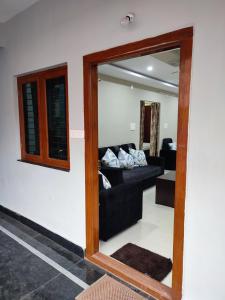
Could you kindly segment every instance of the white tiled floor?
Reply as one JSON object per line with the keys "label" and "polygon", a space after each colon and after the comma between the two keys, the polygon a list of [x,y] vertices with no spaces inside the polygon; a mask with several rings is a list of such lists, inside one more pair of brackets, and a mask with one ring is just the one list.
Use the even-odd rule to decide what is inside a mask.
{"label": "white tiled floor", "polygon": [[[164,256],[172,259],[173,245],[173,232],[174,210],[173,208],[155,204],[155,187],[152,187],[144,192],[143,199],[143,218],[136,224],[112,238],[106,242],[100,241],[100,251],[107,255],[110,255],[117,250],[127,243],[131,242],[156,253],[160,254]],[[171,286],[172,279],[171,272],[163,281],[164,284]]]}

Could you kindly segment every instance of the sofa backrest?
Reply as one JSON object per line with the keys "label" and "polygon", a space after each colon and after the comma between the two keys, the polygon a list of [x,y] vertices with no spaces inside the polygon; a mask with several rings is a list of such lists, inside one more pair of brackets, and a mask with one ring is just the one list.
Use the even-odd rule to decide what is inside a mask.
{"label": "sofa backrest", "polygon": [[134,143],[130,143],[126,144],[119,145],[113,146],[111,146],[99,148],[99,159],[100,161],[105,154],[108,148],[112,150],[115,154],[117,157],[118,155],[120,147],[121,148],[128,153],[129,153],[129,148],[137,149],[136,148],[136,147]]}
{"label": "sofa backrest", "polygon": [[172,138],[164,138],[162,142],[162,150],[170,150],[170,148],[168,144],[173,142]]}

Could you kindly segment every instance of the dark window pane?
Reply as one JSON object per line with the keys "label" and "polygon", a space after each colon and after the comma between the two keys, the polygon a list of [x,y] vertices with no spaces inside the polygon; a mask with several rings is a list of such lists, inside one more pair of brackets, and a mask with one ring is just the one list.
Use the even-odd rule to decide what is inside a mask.
{"label": "dark window pane", "polygon": [[66,113],[66,105],[65,82],[65,78],[63,75],[62,77],[50,79],[46,80],[47,109],[48,121],[48,131],[49,153],[49,157],[63,160],[67,160],[67,146]]}
{"label": "dark window pane", "polygon": [[27,154],[40,155],[39,131],[38,118],[38,110],[37,89],[37,82],[30,82],[32,83],[27,83],[22,85],[23,99],[24,120],[25,128],[25,144]]}

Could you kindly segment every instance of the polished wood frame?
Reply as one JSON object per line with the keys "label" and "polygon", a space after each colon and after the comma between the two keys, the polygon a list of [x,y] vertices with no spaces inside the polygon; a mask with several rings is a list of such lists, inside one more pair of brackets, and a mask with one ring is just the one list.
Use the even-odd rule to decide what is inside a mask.
{"label": "polished wood frame", "polygon": [[[183,250],[184,232],[184,217],[185,201],[186,179],[186,169],[188,126],[189,102],[191,71],[193,28],[189,27],[155,37],[142,40],[84,56],[83,60],[84,68],[84,104],[85,126],[85,160],[86,182],[86,258],[92,262],[111,272],[122,279],[140,288],[158,299],[181,299],[182,293]],[[175,204],[174,231],[173,258],[172,289],[143,274],[99,252],[99,221],[98,178],[98,88],[97,65],[123,59],[126,59],[180,47],[180,67],[179,90],[178,113],[177,161]]]}
{"label": "polished wood frame", "polygon": [[[20,131],[21,149],[21,160],[27,162],[35,163],[40,165],[69,170],[70,166],[69,136],[69,124],[68,101],[68,88],[67,67],[66,65],[55,68],[49,69],[44,71],[36,72],[23,76],[19,76],[17,79],[18,90],[19,110]],[[48,134],[47,106],[46,91],[46,80],[54,78],[64,76],[65,78],[66,102],[66,119],[67,141],[67,160],[54,159],[49,157]],[[23,104],[22,85],[28,82],[37,82],[37,90],[38,112],[39,133],[40,147],[40,155],[33,155],[26,152],[25,137],[24,115]]]}

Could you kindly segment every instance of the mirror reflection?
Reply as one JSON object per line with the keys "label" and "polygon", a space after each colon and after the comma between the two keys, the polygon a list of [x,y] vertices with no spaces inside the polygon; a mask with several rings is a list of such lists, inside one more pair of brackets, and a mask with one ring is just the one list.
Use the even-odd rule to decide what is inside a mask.
{"label": "mirror reflection", "polygon": [[106,64],[98,66],[98,108],[99,200],[99,229],[100,251],[141,272],[148,276],[169,286],[172,284],[173,254],[173,232],[175,197],[176,161],[176,152],[177,134],[179,76],[180,49],[171,50]]}

